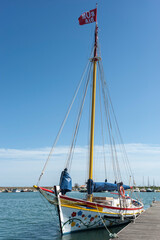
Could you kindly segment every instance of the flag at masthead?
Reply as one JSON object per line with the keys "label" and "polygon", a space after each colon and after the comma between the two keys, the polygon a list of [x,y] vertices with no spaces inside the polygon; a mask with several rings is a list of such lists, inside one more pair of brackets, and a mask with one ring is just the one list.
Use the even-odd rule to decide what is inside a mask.
{"label": "flag at masthead", "polygon": [[97,8],[94,9],[86,12],[85,12],[78,18],[80,26],[81,25],[88,24],[93,22],[97,22]]}
{"label": "flag at masthead", "polygon": [[87,183],[87,189],[88,195],[87,199],[92,202],[92,194],[94,185],[93,180],[93,163],[94,145],[94,137],[95,119],[95,113],[96,95],[96,78],[97,66],[97,62],[99,59],[97,56],[97,43],[98,35],[97,16],[97,7],[94,9],[89,11],[82,14],[79,19],[79,23],[80,25],[96,22],[95,31],[95,36],[94,51],[94,55],[92,59],[93,65],[93,74],[92,101],[91,121],[90,142],[90,151],[89,170],[89,177]]}

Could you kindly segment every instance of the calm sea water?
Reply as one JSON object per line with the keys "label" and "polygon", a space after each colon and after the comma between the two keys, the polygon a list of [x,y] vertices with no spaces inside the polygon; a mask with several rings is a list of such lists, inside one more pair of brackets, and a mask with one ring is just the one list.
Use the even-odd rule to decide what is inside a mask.
{"label": "calm sea water", "polygon": [[[88,240],[101,240],[108,239],[108,232],[104,229],[94,230],[90,231],[75,233],[71,235],[69,234],[62,237],[59,231],[59,226],[58,217],[54,208],[54,206],[50,205],[46,200],[42,198],[40,194],[38,193],[0,193],[0,239],[12,240],[21,239],[34,239],[69,240],[81,240],[79,239]],[[148,208],[154,197],[160,201],[160,193],[138,193],[139,196],[143,201],[145,208]],[[81,193],[69,193],[77,197]],[[111,231],[116,233],[119,229],[112,228]],[[104,192],[103,196],[107,196],[109,194]]]}

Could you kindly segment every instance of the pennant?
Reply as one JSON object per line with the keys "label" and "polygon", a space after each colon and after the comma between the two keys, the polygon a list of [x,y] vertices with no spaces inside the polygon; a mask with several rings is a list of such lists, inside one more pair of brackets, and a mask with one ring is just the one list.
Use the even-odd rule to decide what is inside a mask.
{"label": "pennant", "polygon": [[88,11],[84,13],[78,18],[80,26],[81,25],[88,24],[94,22],[98,21],[97,20],[97,8],[94,9],[89,11]]}

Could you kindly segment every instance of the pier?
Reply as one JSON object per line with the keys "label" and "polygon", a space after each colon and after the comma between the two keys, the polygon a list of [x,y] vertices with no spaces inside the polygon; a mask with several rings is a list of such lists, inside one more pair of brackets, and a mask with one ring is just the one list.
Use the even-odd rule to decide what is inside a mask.
{"label": "pier", "polygon": [[129,224],[117,234],[119,240],[138,240],[142,239],[147,240],[159,240],[160,238],[160,201],[153,203],[152,206],[148,209],[136,219],[134,223],[131,223]]}

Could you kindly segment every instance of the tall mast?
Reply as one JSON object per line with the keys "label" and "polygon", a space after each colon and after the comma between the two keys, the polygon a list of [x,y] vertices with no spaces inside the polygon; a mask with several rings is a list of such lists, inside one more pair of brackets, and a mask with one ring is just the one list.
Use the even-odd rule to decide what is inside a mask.
{"label": "tall mast", "polygon": [[96,81],[97,63],[98,59],[97,54],[97,46],[98,32],[98,28],[97,23],[96,21],[95,34],[94,52],[94,57],[92,58],[93,66],[93,81],[92,98],[92,105],[91,122],[91,126],[90,143],[90,154],[89,171],[88,187],[88,192],[89,196],[88,198],[91,202],[92,200],[92,195],[93,173],[93,162],[94,144],[94,135],[95,117],[95,111],[96,93]]}

